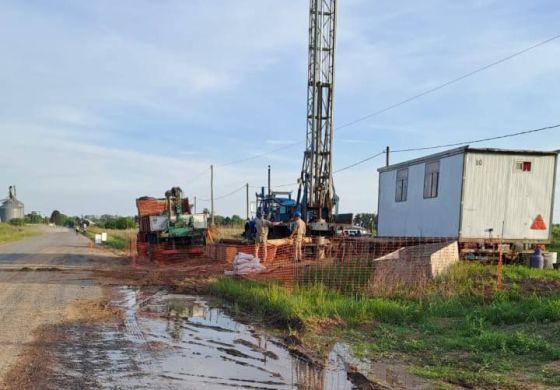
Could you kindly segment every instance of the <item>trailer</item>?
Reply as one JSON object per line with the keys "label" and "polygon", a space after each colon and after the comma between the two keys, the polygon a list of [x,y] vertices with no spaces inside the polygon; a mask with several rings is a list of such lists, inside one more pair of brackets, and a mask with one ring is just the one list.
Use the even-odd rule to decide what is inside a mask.
{"label": "trailer", "polygon": [[475,148],[466,146],[387,166],[379,169],[378,218],[378,235],[382,237],[441,237],[458,239],[464,249],[494,242],[500,242],[518,249],[532,245],[549,243],[552,234],[554,201],[558,151],[505,150],[501,149]]}

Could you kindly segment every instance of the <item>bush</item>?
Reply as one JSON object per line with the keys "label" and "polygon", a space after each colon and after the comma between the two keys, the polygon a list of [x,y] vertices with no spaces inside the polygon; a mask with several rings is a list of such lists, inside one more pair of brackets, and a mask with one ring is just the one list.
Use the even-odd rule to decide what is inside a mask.
{"label": "bush", "polygon": [[115,228],[117,229],[124,230],[130,228],[134,228],[135,224],[134,220],[130,217],[119,217],[115,222]]}
{"label": "bush", "polygon": [[24,219],[20,218],[15,218],[13,219],[12,219],[8,222],[10,225],[17,226],[23,226],[25,223]]}

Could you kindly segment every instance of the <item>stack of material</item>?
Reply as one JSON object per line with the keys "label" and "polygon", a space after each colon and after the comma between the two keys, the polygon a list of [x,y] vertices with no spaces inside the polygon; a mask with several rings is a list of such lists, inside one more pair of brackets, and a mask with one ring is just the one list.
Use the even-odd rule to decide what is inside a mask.
{"label": "stack of material", "polygon": [[147,216],[160,215],[165,212],[166,208],[166,199],[158,199],[151,197],[141,197],[136,200],[137,207],[139,216],[142,217]]}
{"label": "stack of material", "polygon": [[263,272],[267,269],[260,263],[260,259],[252,255],[240,252],[236,256],[233,263],[233,271],[225,271],[225,275],[245,275]]}
{"label": "stack of material", "polygon": [[368,282],[369,288],[371,293],[376,294],[385,290],[389,286],[400,286],[417,285],[425,283],[440,275],[445,274],[453,264],[459,262],[459,253],[457,240],[452,242],[448,242],[428,244],[417,246],[404,247],[394,252],[374,260],[373,265],[373,272]]}
{"label": "stack of material", "polygon": [[150,226],[150,216],[156,216],[165,213],[166,207],[166,199],[158,199],[151,197],[141,197],[136,200],[137,210],[138,208],[139,226],[139,232],[137,236],[137,248],[139,255],[147,255],[147,245],[142,245],[142,243],[146,243],[148,234],[151,231]]}

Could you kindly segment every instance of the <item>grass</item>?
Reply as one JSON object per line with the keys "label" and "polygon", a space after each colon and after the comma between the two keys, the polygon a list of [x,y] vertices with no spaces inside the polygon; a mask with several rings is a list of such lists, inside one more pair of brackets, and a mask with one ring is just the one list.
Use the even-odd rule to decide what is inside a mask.
{"label": "grass", "polygon": [[[307,286],[289,287],[277,284],[233,279],[221,279],[210,287],[212,294],[236,305],[242,311],[274,324],[298,331],[303,339],[316,337],[321,328],[316,324],[332,323],[343,326],[322,329],[323,337],[342,337],[361,356],[377,358],[388,357],[408,362],[411,366],[411,372],[431,380],[464,386],[492,388],[497,387],[514,388],[536,383],[557,386],[560,382],[560,368],[553,363],[560,360],[560,272],[552,270],[538,270],[517,266],[505,266],[503,275],[504,289],[496,287],[495,267],[472,263],[461,263],[454,266],[449,274],[421,287],[395,290],[383,296],[369,297],[357,295],[354,288],[328,288],[321,284],[321,274],[310,272]],[[359,286],[364,278],[359,273],[354,275]],[[340,270],[339,277],[346,279],[348,271]],[[546,288],[547,294],[536,294],[540,287]],[[336,275],[335,271],[323,275],[333,279]]]}
{"label": "grass", "polygon": [[238,240],[242,239],[242,234],[244,231],[244,226],[216,226],[212,231],[212,235],[215,242],[218,242],[222,240]]}
{"label": "grass", "polygon": [[549,251],[556,252],[560,252],[560,225],[554,225],[553,227],[551,244],[547,246],[547,250]]}
{"label": "grass", "polygon": [[13,226],[8,224],[4,224],[0,223],[0,244],[16,241],[27,237],[34,236],[40,234],[40,227],[35,225]]}
{"label": "grass", "polygon": [[233,302],[245,310],[249,310],[254,314],[280,324],[286,324],[299,329],[304,329],[307,319],[320,317],[327,318],[339,318],[347,323],[356,325],[371,318],[379,319],[385,322],[398,324],[415,321],[421,316],[420,307],[417,303],[398,302],[383,298],[357,300],[350,296],[319,286],[302,289],[289,289],[274,283],[264,283],[227,279],[223,279],[210,286],[212,294]]}
{"label": "grass", "polygon": [[107,232],[107,240],[105,245],[111,248],[118,250],[126,250],[131,240],[135,240],[137,231],[136,229],[130,230],[107,229],[103,229],[96,227],[90,227],[86,232],[86,236],[92,240],[94,240],[96,234],[100,234],[103,232]]}

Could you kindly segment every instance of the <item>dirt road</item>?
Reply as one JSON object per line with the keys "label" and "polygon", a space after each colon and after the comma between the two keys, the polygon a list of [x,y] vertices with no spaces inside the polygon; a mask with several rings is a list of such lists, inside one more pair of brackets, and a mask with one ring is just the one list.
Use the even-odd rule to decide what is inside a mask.
{"label": "dirt road", "polygon": [[2,384],[2,379],[11,365],[17,360],[24,344],[32,340],[32,331],[41,325],[58,323],[63,319],[65,306],[76,299],[101,297],[102,290],[89,276],[89,269],[117,265],[123,261],[109,252],[89,248],[89,241],[84,237],[67,230],[58,228],[45,228],[45,234],[9,244],[0,245],[0,388]]}

